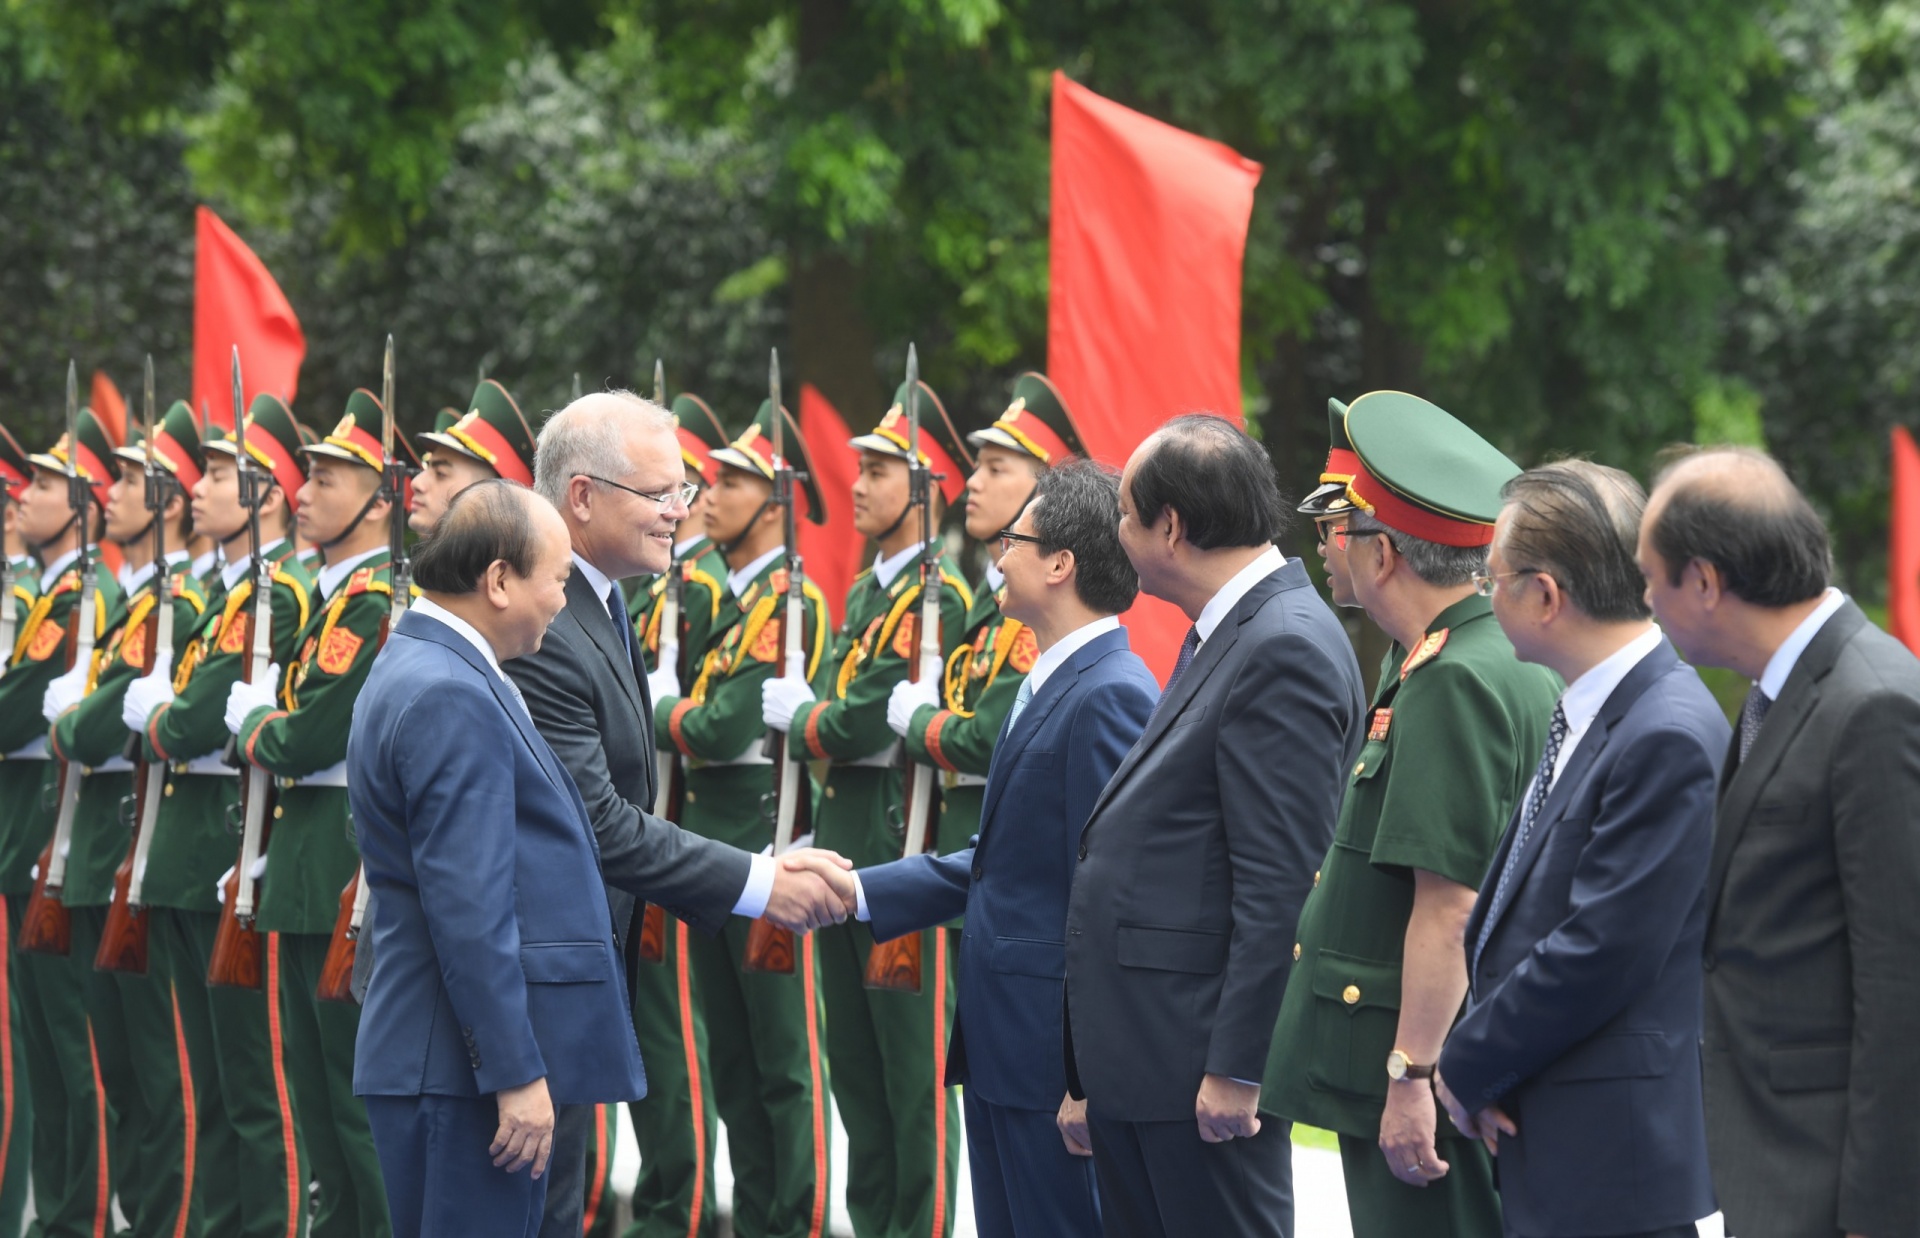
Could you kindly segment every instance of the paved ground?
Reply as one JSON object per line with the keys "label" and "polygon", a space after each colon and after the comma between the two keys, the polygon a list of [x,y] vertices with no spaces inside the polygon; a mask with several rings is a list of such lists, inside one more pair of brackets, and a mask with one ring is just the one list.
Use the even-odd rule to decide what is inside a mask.
{"label": "paved ground", "polygon": [[[1295,1238],[1352,1238],[1337,1153],[1296,1146],[1294,1153],[1296,1212]],[[832,1163],[833,1183],[831,1216],[835,1238],[851,1238],[852,1229],[843,1204],[844,1180],[847,1146],[836,1113],[833,1124],[834,1140]],[[623,1126],[616,1152],[615,1181],[624,1198],[629,1193],[638,1168],[638,1153],[629,1127]],[[965,1189],[967,1174],[964,1142],[961,1151],[960,1189],[955,1224],[955,1238],[975,1238],[970,1192]],[[722,1128],[716,1168],[718,1196],[723,1203],[731,1197],[731,1180]],[[1700,1238],[1725,1238],[1718,1217],[1700,1223]]]}

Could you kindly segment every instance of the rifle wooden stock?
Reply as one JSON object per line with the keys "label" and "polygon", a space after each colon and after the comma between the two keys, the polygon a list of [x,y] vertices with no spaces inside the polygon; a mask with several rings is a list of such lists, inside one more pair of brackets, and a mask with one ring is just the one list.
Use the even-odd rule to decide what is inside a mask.
{"label": "rifle wooden stock", "polygon": [[[208,966],[207,982],[210,986],[260,989],[263,985],[262,944],[255,923],[257,887],[251,871],[258,858],[267,854],[271,832],[274,784],[267,772],[242,758],[238,762],[242,774],[238,807],[242,838],[237,861],[225,882],[214,947]],[[257,505],[251,513],[255,554],[253,610],[244,657],[245,680],[252,683],[264,676],[270,663],[272,645],[271,568],[259,554]]]}
{"label": "rifle wooden stock", "polygon": [[316,996],[321,1000],[353,1004],[352,979],[357,952],[357,942],[362,929],[366,904],[364,868],[358,870],[342,890],[335,926],[316,989]]}
{"label": "rifle wooden stock", "polygon": [[225,883],[221,914],[206,979],[208,986],[256,989],[263,988],[262,945],[260,934],[250,925],[243,926],[231,910],[238,893],[240,874],[237,868]]}
{"label": "rifle wooden stock", "polygon": [[[794,973],[796,964],[796,942],[791,931],[762,916],[751,923],[743,955],[742,971],[789,975]],[[806,765],[790,761],[787,734],[775,731],[768,738],[778,737],[773,753],[771,801],[777,806],[781,803],[787,780],[798,777],[802,783],[792,789],[794,818],[786,842],[812,832],[812,809],[810,789],[805,782],[808,777]],[[784,849],[776,826],[776,854]]]}
{"label": "rifle wooden stock", "polygon": [[[71,914],[64,906],[56,893],[48,891],[46,884],[55,844],[50,840],[39,856],[36,882],[24,912],[17,947],[20,951],[66,957],[71,951]],[[62,778],[79,775],[75,769],[70,775],[63,771]]]}
{"label": "rifle wooden stock", "polygon": [[[66,858],[83,774],[81,766],[62,760],[57,795],[58,813],[53,835],[39,857],[37,880],[23,915],[18,950],[66,957],[71,953],[71,915],[60,899]],[[67,636],[67,666],[69,670],[90,660],[93,646],[93,579],[83,535],[80,584],[81,596],[69,620]]]}
{"label": "rifle wooden stock", "polygon": [[[869,956],[863,984],[870,989],[919,993],[922,988],[922,933],[911,933],[891,941],[875,944]],[[933,850],[938,843],[933,823],[933,804],[937,783],[937,772],[929,766],[909,762],[903,778],[903,822],[905,826],[903,856]],[[931,631],[935,649],[934,666],[938,667],[938,630],[939,576],[923,576],[922,611],[908,614],[901,622],[915,624],[913,643],[920,647],[923,654],[910,665],[909,679],[919,683],[927,669],[924,636]]]}
{"label": "rifle wooden stock", "polygon": [[[96,970],[146,975],[149,967],[149,917],[130,904],[131,885],[148,798],[152,794],[147,763],[141,761],[136,768],[132,826],[133,834],[127,853],[115,871],[110,905],[93,965]],[[160,773],[164,776],[164,766],[159,766]]]}
{"label": "rifle wooden stock", "polygon": [[[652,964],[663,964],[665,959],[666,928],[664,908],[658,904],[647,902],[642,913],[636,951],[639,961]],[[662,762],[667,765],[667,779],[656,799],[656,815],[672,821],[680,815],[684,797],[683,771],[679,761]]]}

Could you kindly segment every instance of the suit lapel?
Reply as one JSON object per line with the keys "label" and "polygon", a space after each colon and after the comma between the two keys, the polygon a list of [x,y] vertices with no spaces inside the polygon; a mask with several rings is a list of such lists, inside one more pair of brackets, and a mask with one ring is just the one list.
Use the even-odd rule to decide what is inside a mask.
{"label": "suit lapel", "polygon": [[605,659],[637,713],[644,712],[636,671],[619,634],[613,626],[613,619],[604,601],[596,595],[582,572],[576,571],[569,576],[567,584],[567,609],[590,641]]}
{"label": "suit lapel", "polygon": [[487,685],[532,752],[546,777],[559,789],[563,788],[550,748],[534,727],[526,709],[515,696],[507,681],[490,666],[470,642],[439,621],[428,616],[408,612],[402,616],[397,631],[402,634],[440,644],[462,657]]}
{"label": "suit lapel", "polygon": [[1720,806],[1716,816],[1713,850],[1707,888],[1710,908],[1716,908],[1731,857],[1761,792],[1820,699],[1821,683],[1855,633],[1868,621],[1856,605],[1848,600],[1817,632],[1796,663],[1745,761],[1739,760],[1739,731],[1736,723],[1723,780]]}
{"label": "suit lapel", "polygon": [[[1127,638],[1123,632],[1102,633],[1075,652],[1069,660],[1050,676],[1046,684],[1034,695],[1016,721],[1010,714],[996,742],[994,752],[1016,757],[1072,689],[1079,676],[1117,646],[1124,647]],[[1004,772],[996,780],[991,764],[988,784],[984,794],[980,819],[982,836],[1007,779]]]}

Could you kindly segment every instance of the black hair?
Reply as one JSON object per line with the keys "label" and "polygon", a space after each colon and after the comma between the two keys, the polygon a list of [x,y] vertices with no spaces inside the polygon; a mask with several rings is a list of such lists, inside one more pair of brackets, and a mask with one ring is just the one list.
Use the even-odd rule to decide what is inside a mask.
{"label": "black hair", "polygon": [[1720,573],[1730,594],[1758,607],[1780,608],[1817,597],[1828,587],[1832,571],[1830,543],[1823,521],[1768,454],[1748,448],[1722,447],[1686,456],[1663,472],[1655,487],[1691,462],[1725,456],[1743,476],[1737,478],[1681,476],[1669,489],[1649,537],[1653,547],[1666,563],[1672,584],[1678,584],[1687,564],[1695,560],[1712,564]]}
{"label": "black hair", "polygon": [[1647,620],[1646,587],[1635,557],[1640,523],[1647,498],[1636,481],[1622,470],[1571,458],[1533,468],[1509,480],[1502,489],[1506,520],[1500,543],[1510,569],[1541,570],[1553,578],[1582,613],[1603,623]]}
{"label": "black hair", "polygon": [[1138,577],[1119,540],[1118,472],[1088,460],[1069,460],[1043,475],[1033,495],[1033,526],[1043,554],[1066,549],[1074,554],[1076,595],[1088,607],[1103,614],[1117,614],[1131,607],[1139,591]]}
{"label": "black hair", "polygon": [[504,561],[518,578],[528,578],[535,569],[537,554],[535,527],[528,508],[533,493],[517,482],[495,478],[475,483],[455,495],[432,533],[420,541],[413,560],[414,581],[423,591],[453,595],[472,594],[494,561]]}
{"label": "black hair", "polygon": [[1265,448],[1225,418],[1211,413],[1192,413],[1173,418],[1157,431],[1151,448],[1134,468],[1130,490],[1137,521],[1151,527],[1169,507],[1181,515],[1187,541],[1199,550],[1260,546],[1273,543],[1288,525],[1291,505],[1282,495]]}

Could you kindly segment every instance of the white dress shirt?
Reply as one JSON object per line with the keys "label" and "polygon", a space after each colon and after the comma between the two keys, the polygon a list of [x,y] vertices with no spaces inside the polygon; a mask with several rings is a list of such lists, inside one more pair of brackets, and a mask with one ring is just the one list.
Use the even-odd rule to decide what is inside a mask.
{"label": "white dress shirt", "polygon": [[1269,546],[1258,556],[1239,571],[1208,601],[1195,621],[1199,642],[1203,644],[1243,597],[1256,585],[1285,566],[1286,560],[1277,547]]}
{"label": "white dress shirt", "polygon": [[914,545],[885,558],[876,559],[872,567],[872,575],[877,585],[883,590],[889,588],[902,571],[921,553],[926,542],[916,542]]}
{"label": "white dress shirt", "polygon": [[[221,577],[225,588],[230,591],[250,572],[252,560],[249,555],[224,564],[221,569]],[[287,539],[279,538],[267,544],[263,551],[263,556],[270,560],[276,557],[277,549]]]}
{"label": "white dress shirt", "polygon": [[216,549],[207,552],[193,559],[190,570],[198,578],[204,578],[207,572],[213,568],[220,557],[220,552]]}
{"label": "white dress shirt", "polygon": [[329,562],[317,573],[317,590],[319,601],[330,600],[336,589],[345,582],[355,569],[371,557],[387,552],[388,547],[380,546],[337,562]]}
{"label": "white dress shirt", "polygon": [[774,559],[785,553],[785,546],[776,546],[737,571],[730,571],[727,582],[729,589],[736,598],[743,597],[754,581]]}
{"label": "white dress shirt", "polygon": [[77,548],[67,552],[48,564],[41,575],[46,587],[51,587],[52,583],[57,581],[61,573],[75,561],[79,553]]}
{"label": "white dress shirt", "polygon": [[[764,913],[771,895],[777,870],[777,861],[768,854],[752,855],[749,875],[742,893],[733,908],[733,914],[750,918],[758,918]],[[610,594],[618,586],[612,579],[576,551],[572,556],[574,565],[583,575],[596,597],[606,604]],[[650,812],[651,805],[641,805],[642,812]]]}
{"label": "white dress shirt", "polygon": [[1825,624],[1844,604],[1847,597],[1836,588],[1829,587],[1819,604],[1781,644],[1770,659],[1757,685],[1771,702],[1777,701],[1792,671],[1807,647]]}
{"label": "white dress shirt", "polygon": [[[1608,698],[1632,669],[1660,645],[1664,635],[1657,626],[1650,626],[1648,630],[1581,674],[1561,695],[1560,706],[1567,723],[1567,733],[1560,747],[1552,772],[1552,779],[1556,782]],[[1537,775],[1518,802],[1524,806],[1531,798]]]}
{"label": "white dress shirt", "polygon": [[410,610],[444,624],[465,640],[479,652],[492,670],[508,687],[524,712],[528,709],[519,688],[504,671],[490,642],[473,626],[457,614],[423,596],[413,601]]}

